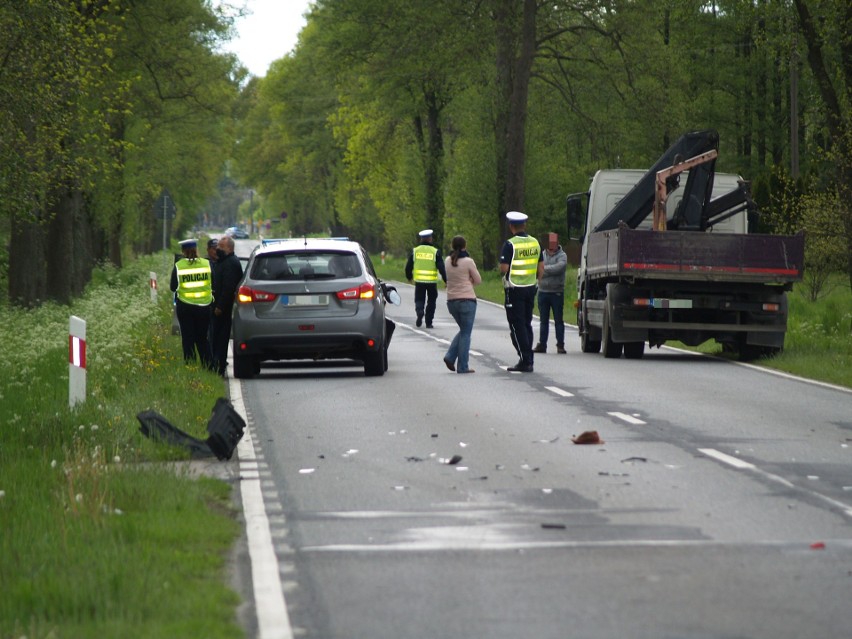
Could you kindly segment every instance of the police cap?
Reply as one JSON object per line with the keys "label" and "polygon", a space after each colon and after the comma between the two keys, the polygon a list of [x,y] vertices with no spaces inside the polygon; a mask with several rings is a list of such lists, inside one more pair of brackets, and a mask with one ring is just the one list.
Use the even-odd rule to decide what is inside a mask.
{"label": "police cap", "polygon": [[527,215],[521,212],[515,211],[511,211],[506,214],[506,218],[509,223],[517,225],[525,223],[528,219]]}
{"label": "police cap", "polygon": [[197,248],[197,239],[187,239],[179,242],[182,249],[186,249]]}
{"label": "police cap", "polygon": [[421,231],[418,234],[420,238],[425,238],[430,237],[434,234],[432,229],[425,229]]}

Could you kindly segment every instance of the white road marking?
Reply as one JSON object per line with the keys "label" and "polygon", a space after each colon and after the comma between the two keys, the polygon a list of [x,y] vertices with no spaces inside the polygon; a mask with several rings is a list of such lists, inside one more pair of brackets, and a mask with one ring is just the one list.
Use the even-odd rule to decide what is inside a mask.
{"label": "white road marking", "polygon": [[[562,548],[633,548],[642,547],[665,548],[700,547],[715,547],[722,548],[727,546],[780,547],[784,548],[799,547],[808,548],[813,540],[786,541],[762,540],[745,543],[738,541],[652,539],[640,540],[583,541],[563,540],[528,542],[493,539],[483,539],[481,535],[471,534],[463,538],[449,539],[405,541],[383,544],[333,544],[321,546],[307,546],[300,549],[301,552],[330,553],[402,552],[447,551],[463,550],[468,551],[508,551]],[[824,541],[827,546],[852,549],[852,540],[841,538]]]}
{"label": "white road marking", "polygon": [[[250,472],[242,475],[240,485],[251,566],[255,611],[258,622],[258,639],[294,639],[280,579],[278,562],[275,552],[269,522],[265,508],[259,477]],[[249,465],[257,459],[248,427],[236,448],[240,462]],[[240,382],[232,378],[229,383],[231,401],[238,413],[246,420],[246,412],[241,392]]]}
{"label": "white road marking", "polygon": [[571,393],[558,387],[552,386],[546,386],[545,388],[553,393],[554,393],[563,397],[574,397],[573,393]]}
{"label": "white road marking", "polygon": [[779,483],[788,488],[799,489],[824,502],[830,506],[839,510],[847,517],[852,517],[852,506],[822,494],[813,490],[798,487],[788,480],[778,475],[763,470],[752,464],[726,454],[714,449],[708,449],[697,449],[702,453],[706,455],[731,466],[738,469],[749,470],[770,480]]}
{"label": "white road marking", "polygon": [[726,454],[714,449],[703,448],[698,450],[702,453],[717,460],[739,469],[755,469],[756,467],[752,464],[741,460],[735,457]]}
{"label": "white road marking", "polygon": [[621,412],[608,412],[607,414],[614,417],[621,419],[631,424],[636,425],[642,425],[646,424],[646,422]]}

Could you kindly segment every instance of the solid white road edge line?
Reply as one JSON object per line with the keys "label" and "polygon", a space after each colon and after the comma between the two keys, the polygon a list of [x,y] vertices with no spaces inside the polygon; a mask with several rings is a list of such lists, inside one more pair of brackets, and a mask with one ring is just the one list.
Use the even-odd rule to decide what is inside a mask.
{"label": "solid white road edge line", "polygon": [[[259,475],[255,472],[240,473],[240,485],[250,559],[255,609],[258,623],[259,639],[294,639],[279,575],[279,565],[274,550],[269,523],[264,504]],[[248,428],[236,447],[240,463],[247,462],[246,467],[257,466],[255,450],[250,435],[239,381],[231,378],[229,382],[230,398],[235,409],[246,421]]]}

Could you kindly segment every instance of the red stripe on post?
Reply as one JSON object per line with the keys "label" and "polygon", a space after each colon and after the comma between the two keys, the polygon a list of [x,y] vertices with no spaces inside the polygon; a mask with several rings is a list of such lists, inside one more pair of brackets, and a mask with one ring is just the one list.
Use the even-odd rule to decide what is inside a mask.
{"label": "red stripe on post", "polygon": [[69,363],[77,367],[84,369],[86,368],[86,341],[81,339],[77,336],[69,335]]}

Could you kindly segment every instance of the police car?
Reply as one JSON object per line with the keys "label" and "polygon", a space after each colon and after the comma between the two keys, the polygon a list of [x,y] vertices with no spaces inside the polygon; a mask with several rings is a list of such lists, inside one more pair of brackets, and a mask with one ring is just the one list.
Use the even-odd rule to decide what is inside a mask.
{"label": "police car", "polygon": [[266,240],[252,253],[239,286],[233,319],[233,373],[236,378],[249,378],[259,373],[263,366],[281,360],[309,360],[348,359],[362,362],[366,376],[382,376],[388,367],[387,352],[395,324],[384,316],[387,301],[399,305],[400,298],[396,290],[379,279],[367,253],[359,243],[345,239],[323,238],[300,238],[281,240]]}

